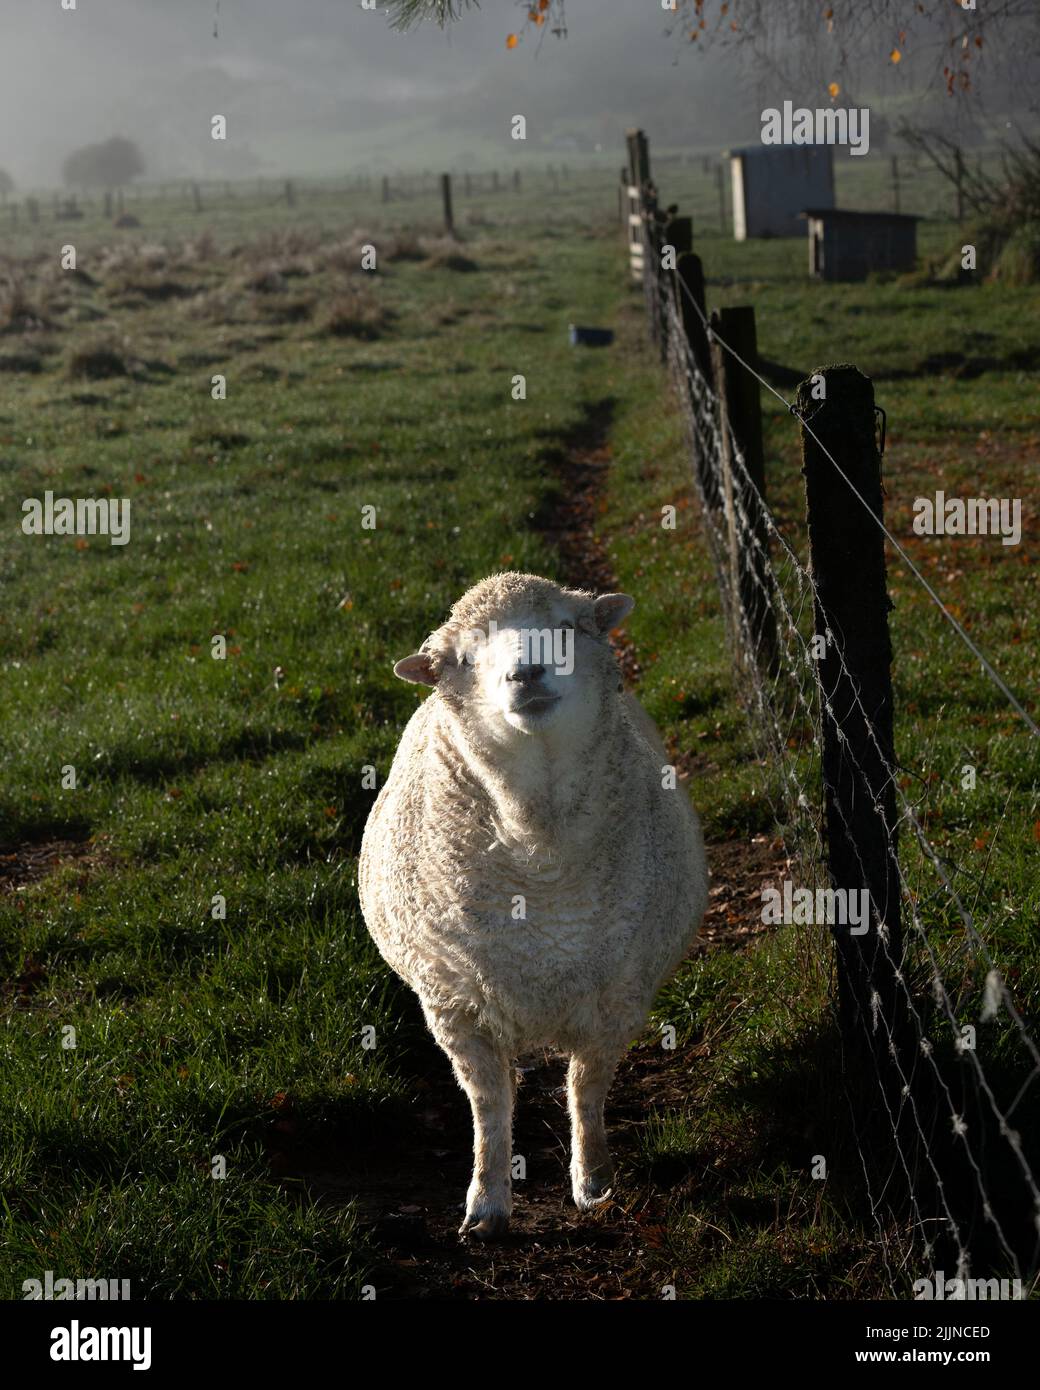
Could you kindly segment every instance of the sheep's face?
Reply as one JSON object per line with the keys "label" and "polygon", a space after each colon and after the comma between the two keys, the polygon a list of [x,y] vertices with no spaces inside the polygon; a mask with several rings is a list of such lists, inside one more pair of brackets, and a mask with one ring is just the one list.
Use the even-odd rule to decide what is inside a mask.
{"label": "sheep's face", "polygon": [[465,721],[498,738],[547,732],[579,735],[601,717],[604,700],[616,695],[621,683],[607,634],[631,611],[633,600],[624,594],[593,595],[563,588],[539,577],[505,575],[483,581],[457,603],[448,622],[425,642],[420,652],[396,664],[395,671],[402,678],[434,685]]}

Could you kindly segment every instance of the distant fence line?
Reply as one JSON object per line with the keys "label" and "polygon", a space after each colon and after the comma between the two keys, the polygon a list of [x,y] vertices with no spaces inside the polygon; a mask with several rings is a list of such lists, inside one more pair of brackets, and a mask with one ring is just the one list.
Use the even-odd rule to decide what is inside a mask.
{"label": "distant fence line", "polygon": [[[267,205],[295,207],[300,199],[326,199],[339,196],[363,195],[387,203],[437,197],[442,192],[443,173],[426,171],[418,173],[359,174],[338,179],[251,177],[236,179],[183,179],[131,184],[109,189],[35,191],[21,199],[9,194],[0,201],[0,215],[4,209],[14,225],[23,217],[32,224],[42,219],[75,220],[91,212],[118,217],[133,203],[179,203],[199,213],[213,207],[259,201]],[[543,168],[529,164],[511,171],[451,171],[456,196],[466,198],[521,191],[526,182],[536,181],[540,186],[558,190],[570,184],[575,174],[567,164],[548,164]]]}
{"label": "distant fence line", "polygon": [[[820,368],[789,402],[759,373],[754,308],[745,306],[707,313],[703,265],[694,253],[692,221],[660,206],[643,131],[629,133],[621,199],[631,278],[643,286],[650,332],[678,395],[740,687],[789,862],[809,890],[867,895],[869,929],[855,934],[839,923],[804,935],[806,968],[836,982],[832,1003],[851,1124],[892,1287],[912,1253],[966,1279],[984,1268],[1028,1281],[1040,1268],[1040,1168],[1017,1126],[1035,1124],[1040,1052],[993,958],[985,929],[953,865],[934,847],[923,826],[928,770],[907,769],[895,756],[885,549],[886,537],[1018,715],[1024,753],[1035,753],[1037,727],[956,619],[943,606],[884,525],[881,480],[884,422],[869,379],[849,365]],[[806,501],[805,533],[792,545],[768,507],[760,394],[765,386],[799,422]],[[913,1232],[907,1249],[891,1246],[884,1219],[889,1212]],[[962,982],[974,972],[985,975],[981,1006]],[[985,1065],[974,1025],[995,1027]]]}

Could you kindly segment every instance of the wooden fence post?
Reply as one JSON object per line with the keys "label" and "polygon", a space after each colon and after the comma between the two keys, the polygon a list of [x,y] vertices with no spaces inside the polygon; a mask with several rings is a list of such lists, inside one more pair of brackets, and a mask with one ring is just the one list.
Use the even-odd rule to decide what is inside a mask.
{"label": "wooden fence post", "polygon": [[631,129],[626,134],[626,143],[628,148],[629,162],[630,182],[640,187],[650,179],[650,169],[647,136],[641,129]]}
{"label": "wooden fence post", "polygon": [[876,442],[873,383],[853,366],[841,365],[821,369],[798,387],[797,408],[803,420],[802,445],[817,640],[824,638],[816,668],[821,688],[822,756],[829,871],[835,888],[870,893],[868,930],[853,936],[849,926],[833,925],[839,980],[839,1007],[845,1038],[872,1048],[883,1076],[891,1080],[888,1029],[901,1049],[906,1029],[905,991],[898,977],[903,957],[894,778],[893,704],[884,539],[879,523],[882,517],[881,466]]}
{"label": "wooden fence post", "polygon": [[659,220],[656,225],[659,236],[657,248],[658,262],[654,272],[658,288],[657,322],[659,342],[662,360],[667,360],[668,338],[667,326],[669,321],[667,310],[668,300],[674,297],[674,285],[672,275],[664,273],[662,264],[665,248],[671,246],[678,269],[678,256],[692,252],[692,217],[673,216],[662,226]]}
{"label": "wooden fence post", "polygon": [[442,173],[440,178],[446,234],[452,238],[456,236],[453,218],[451,177],[450,173]]}
{"label": "wooden fence post", "polygon": [[[761,503],[765,497],[764,449],[759,381],[721,345],[725,342],[748,366],[757,367],[757,341],[753,306],[726,308],[711,316],[713,375],[718,387],[722,462],[721,497],[729,540],[731,591],[737,608],[733,615],[738,632],[746,632],[753,659],[759,670],[774,675],[778,658],[775,619],[769,586],[768,534]],[[744,472],[734,467],[734,450],[738,451],[744,462]]]}
{"label": "wooden fence post", "polygon": [[[705,381],[707,390],[711,390],[713,385],[713,370],[710,347],[706,329],[705,286],[701,259],[695,253],[684,253],[678,257],[676,276],[675,292],[686,338],[697,366]],[[693,440],[694,460],[702,493],[710,507],[717,508],[719,501],[715,474],[710,466],[711,448],[705,448],[696,432]],[[705,403],[694,394],[690,403],[696,421],[703,412]]]}

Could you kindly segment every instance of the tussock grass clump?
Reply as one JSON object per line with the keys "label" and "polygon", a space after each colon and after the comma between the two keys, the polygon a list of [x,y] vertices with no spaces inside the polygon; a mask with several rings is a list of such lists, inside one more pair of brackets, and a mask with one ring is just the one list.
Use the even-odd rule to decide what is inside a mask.
{"label": "tussock grass clump", "polygon": [[189,298],[197,292],[197,287],[186,284],[163,273],[145,272],[133,272],[113,278],[108,284],[109,293],[119,300],[136,300],[141,299],[154,302],[163,302],[173,299]]}
{"label": "tussock grass clump", "polygon": [[433,269],[445,269],[462,273],[470,273],[479,270],[477,262],[463,253],[460,249],[458,243],[447,237],[441,238],[424,238],[421,243],[429,267]]}
{"label": "tussock grass clump", "polygon": [[0,353],[0,373],[27,373],[36,374],[42,370],[43,362],[42,358],[38,353],[27,351],[10,352]]}
{"label": "tussock grass clump", "polygon": [[374,340],[382,336],[388,326],[390,315],[371,293],[367,293],[359,286],[352,286],[339,292],[331,301],[322,323],[321,330],[324,334],[339,337],[352,337],[369,341]]}
{"label": "tussock grass clump", "polygon": [[129,364],[117,341],[109,337],[85,343],[73,349],[66,360],[66,373],[70,379],[98,380],[112,377],[129,375]]}
{"label": "tussock grass clump", "polygon": [[50,327],[41,309],[30,301],[24,283],[20,280],[11,280],[0,291],[0,334],[35,332]]}
{"label": "tussock grass clump", "polygon": [[287,324],[305,322],[312,317],[315,305],[315,298],[310,295],[287,295],[282,297],[273,298],[264,304],[264,317],[267,322]]}
{"label": "tussock grass clump", "polygon": [[995,281],[1013,287],[1021,287],[1040,283],[1040,222],[1028,222],[1015,229],[1003,246],[994,266],[991,278]]}

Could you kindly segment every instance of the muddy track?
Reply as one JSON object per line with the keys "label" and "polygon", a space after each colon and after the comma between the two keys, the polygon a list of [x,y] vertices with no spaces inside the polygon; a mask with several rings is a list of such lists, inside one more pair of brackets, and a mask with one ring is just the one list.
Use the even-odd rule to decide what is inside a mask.
{"label": "muddy track", "polygon": [[[288,1153],[275,1155],[275,1165],[305,1179],[310,1190],[335,1198],[352,1197],[383,1258],[374,1276],[378,1299],[580,1299],[584,1300],[659,1299],[673,1275],[663,1251],[668,1190],[664,1183],[623,1183],[619,1198],[593,1214],[579,1216],[569,1197],[565,1061],[548,1055],[522,1059],[513,1152],[526,1160],[526,1177],[514,1183],[514,1209],[509,1236],[491,1247],[459,1240],[457,1233],[470,1174],[472,1131],[468,1104],[452,1077],[447,1060],[431,1050],[413,1084],[419,1096],[410,1130],[385,1146],[361,1153],[328,1153],[322,1162],[313,1152],[304,1172]],[[559,551],[561,578],[573,585],[607,592],[618,587],[596,525],[610,463],[609,435],[614,404],[607,398],[588,408],[580,425],[546,453],[558,486],[554,502],[535,518],[535,526]],[[608,1131],[620,1172],[628,1172],[648,1113],[688,1104],[704,1088],[704,1042],[667,1051],[648,1036],[623,1059],[607,1103]],[[709,910],[695,951],[738,948],[761,929],[759,886],[777,867],[777,847],[761,836],[708,847],[713,874]],[[631,639],[619,632],[614,640],[627,685],[638,683],[640,665]]]}

